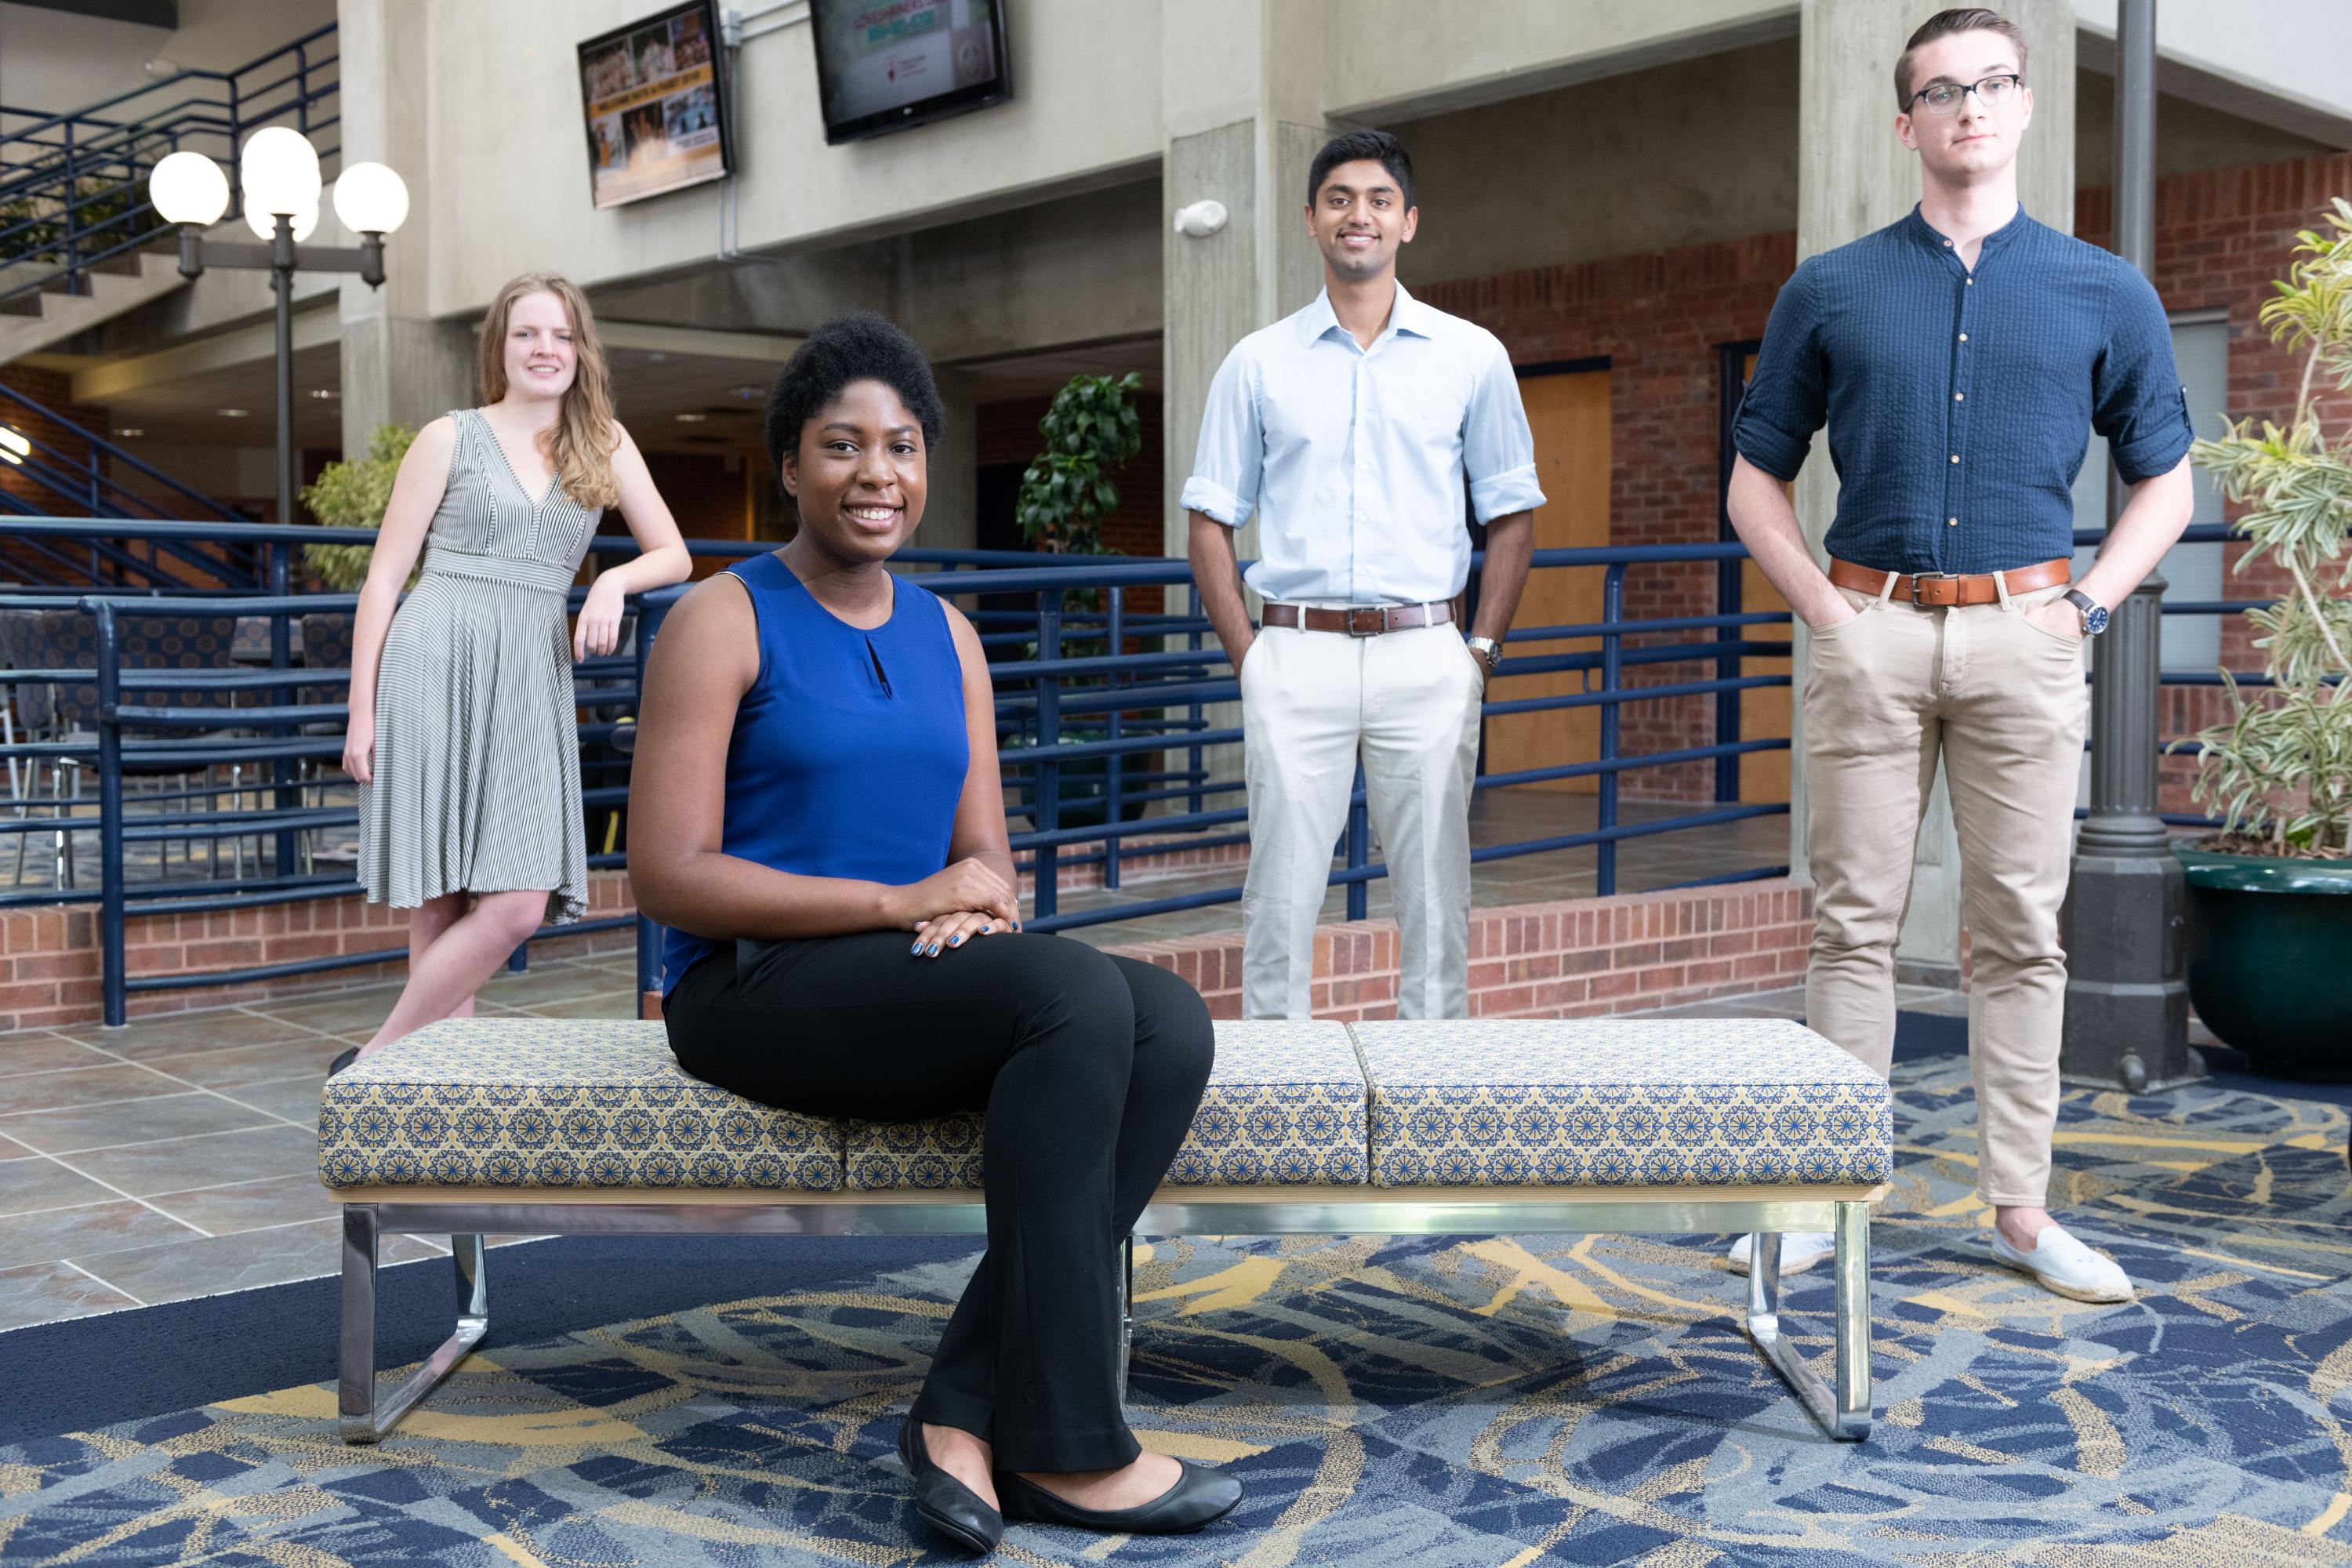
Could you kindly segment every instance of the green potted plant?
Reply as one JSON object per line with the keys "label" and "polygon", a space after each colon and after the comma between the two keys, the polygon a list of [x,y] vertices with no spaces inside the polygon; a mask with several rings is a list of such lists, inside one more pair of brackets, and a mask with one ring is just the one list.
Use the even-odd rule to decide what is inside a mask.
{"label": "green potted plant", "polygon": [[2190,456],[2242,510],[2236,528],[2253,543],[2235,570],[2267,556],[2290,578],[2290,592],[2271,608],[2249,611],[2273,685],[2249,692],[2223,670],[2231,717],[2201,733],[2195,799],[2223,813],[2223,832],[2176,849],[2189,889],[2190,998],[2207,1026],[2269,1074],[2305,1078],[2352,1078],[2352,991],[2341,970],[2352,950],[2352,563],[2344,551],[2352,519],[2352,427],[2328,428],[2315,395],[2327,384],[2352,393],[2352,204],[2338,197],[2320,229],[2298,235],[2297,259],[2259,316],[2274,341],[2306,350],[2295,413],[2286,428],[2237,421],[2221,439],[2197,442]]}
{"label": "green potted plant", "polygon": [[[416,434],[405,426],[383,425],[373,432],[366,457],[327,464],[315,481],[302,489],[302,500],[319,522],[329,527],[374,529],[380,527],[402,459]],[[329,589],[340,593],[356,593],[364,584],[373,548],[365,544],[305,544],[305,560]]]}
{"label": "green potted plant", "polygon": [[[1046,446],[1024,471],[1016,505],[1016,523],[1040,552],[1080,555],[1119,553],[1101,538],[1101,524],[1120,504],[1112,472],[1141,450],[1140,418],[1134,400],[1141,384],[1139,372],[1119,376],[1076,375],[1057,393],[1038,427]],[[1059,769],[1057,819],[1062,827],[1092,826],[1105,822],[1108,769],[1103,759],[1066,763]],[[1090,714],[1060,729],[1065,743],[1104,740],[1108,731]],[[1093,590],[1074,590],[1063,595],[1066,607],[1089,613],[1099,610],[1100,595]],[[1140,816],[1141,805],[1122,802],[1122,821]],[[1140,756],[1129,757],[1129,767],[1143,766]]]}

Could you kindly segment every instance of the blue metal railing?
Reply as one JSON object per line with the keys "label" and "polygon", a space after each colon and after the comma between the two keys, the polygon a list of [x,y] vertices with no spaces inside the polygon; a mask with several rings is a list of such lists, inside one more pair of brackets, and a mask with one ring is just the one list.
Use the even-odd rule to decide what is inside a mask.
{"label": "blue metal railing", "polygon": [[340,147],[339,59],[333,22],[227,72],[186,69],[69,113],[55,114],[0,107],[0,146],[12,161],[0,168],[0,306],[43,289],[87,293],[89,270],[137,251],[169,231],[146,197],[145,178],[161,158],[184,147],[204,152],[227,168],[234,212],[242,211],[239,160],[246,137],[266,124],[289,124],[318,142],[324,171],[331,179]]}
{"label": "blue metal railing", "polygon": [[[908,563],[934,569],[908,580],[952,597],[1034,595],[1034,608],[976,612],[994,663],[1013,847],[1034,879],[1032,930],[1059,930],[1236,900],[1238,885],[1080,910],[1061,908],[1063,873],[1091,861],[1115,887],[1126,842],[1144,834],[1190,848],[1242,839],[1241,784],[1211,777],[1202,750],[1241,739],[1238,728],[1211,726],[1208,706],[1237,700],[1238,689],[1202,617],[1132,612],[1133,591],[1189,584],[1185,562],[1123,557],[1074,562],[1014,552],[907,552]],[[351,595],[83,595],[98,644],[91,670],[0,671],[0,679],[96,684],[97,744],[48,741],[5,748],[12,761],[72,758],[97,767],[100,838],[101,931],[107,1019],[121,1023],[131,994],[163,989],[241,983],[399,959],[399,950],[190,974],[130,976],[122,959],[130,915],[225,910],[350,895],[359,888],[347,875],[295,870],[299,835],[356,824],[353,807],[302,805],[290,769],[299,760],[340,757],[341,735],[301,731],[341,717],[340,703],[300,700],[301,689],[334,689],[349,671],[306,668],[124,669],[119,627],[129,618],[175,616],[290,616],[352,609]],[[1478,778],[1482,791],[1580,777],[1597,781],[1596,822],[1591,829],[1477,847],[1475,862],[1591,847],[1601,894],[1617,889],[1616,846],[1633,839],[1787,813],[1785,803],[1730,803],[1653,821],[1622,821],[1618,786],[1624,773],[1787,748],[1786,737],[1767,737],[1629,757],[1619,751],[1617,715],[1623,704],[1790,684],[1786,673],[1628,688],[1625,672],[1653,662],[1783,655],[1785,643],[1744,640],[1744,627],[1788,620],[1785,613],[1627,621],[1622,613],[1624,574],[1637,564],[1736,558],[1738,545],[1698,544],[1538,552],[1536,569],[1601,571],[1605,619],[1582,626],[1518,627],[1495,681],[1563,671],[1584,672],[1589,690],[1488,702],[1489,716],[1592,707],[1601,710],[1598,756]],[[131,812],[125,774],[234,763],[268,770],[260,810]],[[293,546],[321,540],[316,528],[45,521],[54,537],[216,541],[262,551],[269,581],[284,584]],[[273,838],[278,848],[249,875],[188,882],[131,881],[126,850],[150,841]],[[646,652],[682,586],[642,596],[634,658],[591,660],[577,669],[583,708],[634,709]],[[1349,918],[1364,918],[1368,886],[1387,869],[1372,858],[1360,777],[1352,795],[1333,884],[1346,888]],[[223,708],[176,705],[172,696],[253,699],[232,716],[249,734],[184,736],[223,725]],[[735,557],[768,550],[766,543],[692,541],[694,554]],[[625,805],[626,784],[588,784],[584,805],[610,811]],[[21,889],[0,895],[0,905],[83,899],[73,889]],[[1699,632],[1709,641],[1631,647],[1628,641],[1668,631]],[[0,837],[58,831],[54,818],[0,822]],[[602,744],[622,725],[601,718],[580,724],[583,744]],[[1599,649],[1538,653],[1533,645],[1598,638]],[[1777,865],[1740,868],[1709,881],[1784,875]],[[542,937],[618,928],[608,921],[547,930]],[[633,542],[599,539],[595,553],[626,557]],[[650,980],[651,931],[640,929],[640,970]],[[1181,809],[1129,819],[1126,810],[1146,803]],[[334,542],[367,542],[366,531],[334,531]],[[1068,607],[1078,591],[1091,591],[1099,608]],[[592,868],[621,865],[617,852],[591,855]],[[165,700],[125,701],[126,686]],[[1151,753],[1174,754],[1165,768],[1143,763]]]}

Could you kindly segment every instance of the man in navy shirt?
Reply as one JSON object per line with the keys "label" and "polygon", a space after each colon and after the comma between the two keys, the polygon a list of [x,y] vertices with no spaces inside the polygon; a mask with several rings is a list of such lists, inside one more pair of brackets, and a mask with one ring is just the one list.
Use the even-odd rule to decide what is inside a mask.
{"label": "man in navy shirt", "polygon": [[[1969,1034],[1979,1121],[1979,1195],[1994,1208],[1991,1253],[2060,1294],[2097,1302],[2132,1299],[2124,1270],[2056,1226],[2046,1210],[2066,975],[2058,935],[2087,710],[2083,648],[2179,537],[2191,514],[2190,429],[2162,307],[2147,281],[2120,258],[2036,223],[2019,207],[2015,160],[2033,112],[2022,31],[1995,12],[1968,7],[1937,13],[1915,32],[1895,68],[1896,134],[1920,157],[1921,203],[1897,224],[1805,261],[1779,295],[1738,424],[1727,509],[1743,542],[1811,633],[1803,704],[1816,925],[1807,973],[1811,1025],[1883,1073],[1892,1058],[1895,950],[1908,897],[1916,832],[1940,758],[1950,787],[1973,959]],[[2103,435],[2132,496],[2090,573],[2070,584],[2074,483],[2092,430]],[[1785,491],[1824,424],[1841,483],[1826,574],[1815,563]],[[1830,1250],[1827,1235],[1799,1235],[1783,1246],[1783,1271],[1808,1267]]]}

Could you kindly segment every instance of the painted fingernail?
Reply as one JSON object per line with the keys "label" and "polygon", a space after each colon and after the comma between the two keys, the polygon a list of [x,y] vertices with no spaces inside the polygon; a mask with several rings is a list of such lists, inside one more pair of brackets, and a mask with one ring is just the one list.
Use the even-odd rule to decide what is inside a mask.
{"label": "painted fingernail", "polygon": [[910,955],[920,955],[923,952],[923,944],[919,942],[910,947]]}
{"label": "painted fingernail", "polygon": [[959,946],[966,939],[960,934],[957,938],[951,940],[948,945],[951,946]]}
{"label": "painted fingernail", "polygon": [[992,932],[992,925],[989,924],[984,924],[981,929],[982,934],[987,934]]}
{"label": "painted fingernail", "polygon": [[929,949],[929,955],[935,957],[942,951],[939,943],[931,943]]}

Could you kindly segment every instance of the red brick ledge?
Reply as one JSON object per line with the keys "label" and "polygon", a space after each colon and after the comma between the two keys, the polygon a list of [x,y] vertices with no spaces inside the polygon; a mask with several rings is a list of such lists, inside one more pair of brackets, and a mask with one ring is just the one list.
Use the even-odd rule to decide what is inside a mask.
{"label": "red brick ledge", "polygon": [[[1486,1016],[1577,1016],[1645,1009],[1786,986],[1801,979],[1812,923],[1811,888],[1783,879],[1724,887],[1475,910],[1470,925],[1472,1015]],[[406,914],[353,898],[204,915],[132,917],[126,930],[126,954],[132,975],[173,973],[395,949],[405,943]],[[88,1022],[102,1016],[96,908],[76,905],[0,914],[0,1031]],[[1324,926],[1317,934],[1312,1002],[1318,1016],[1350,1021],[1393,1017],[1398,983],[1398,932],[1392,921]],[[1216,1017],[1241,1016],[1242,943],[1235,931],[1126,945],[1110,950],[1172,970],[1202,991]],[[403,964],[390,963],[236,986],[212,986],[135,994],[129,1004],[133,1018],[290,995],[322,994],[401,977]],[[535,956],[628,952],[634,934],[625,930],[535,943]],[[634,909],[624,872],[592,874],[589,919],[625,915]]]}

